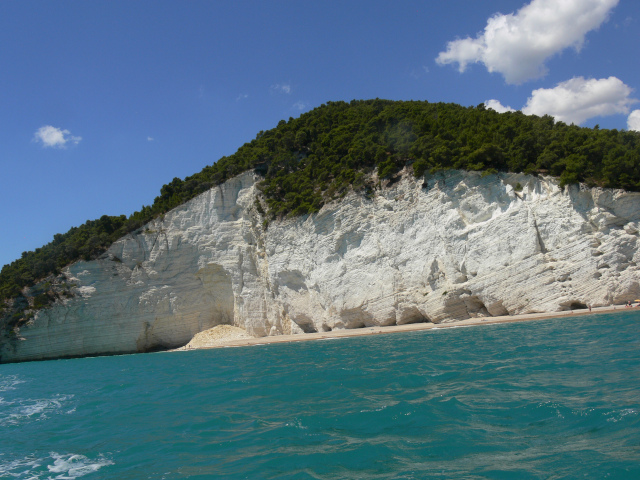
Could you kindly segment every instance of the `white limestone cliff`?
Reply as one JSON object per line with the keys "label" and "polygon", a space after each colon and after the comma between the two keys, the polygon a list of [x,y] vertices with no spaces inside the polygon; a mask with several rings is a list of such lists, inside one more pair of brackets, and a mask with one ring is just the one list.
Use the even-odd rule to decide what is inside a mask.
{"label": "white limestone cliff", "polygon": [[0,344],[0,362],[88,355],[146,351],[184,346],[199,332],[224,323],[245,329],[253,337],[419,322],[441,322],[472,317],[566,310],[590,304],[598,306],[640,298],[640,255],[638,244],[640,217],[640,193],[573,186],[561,190],[553,179],[514,174],[487,175],[453,171],[417,180],[408,175],[369,198],[353,193],[324,207],[318,214],[272,222],[266,230],[255,206],[257,177],[250,171],[214,188],[113,244],[99,260],[72,264],[63,274],[75,285],[75,297],[44,310],[20,330],[17,338]]}

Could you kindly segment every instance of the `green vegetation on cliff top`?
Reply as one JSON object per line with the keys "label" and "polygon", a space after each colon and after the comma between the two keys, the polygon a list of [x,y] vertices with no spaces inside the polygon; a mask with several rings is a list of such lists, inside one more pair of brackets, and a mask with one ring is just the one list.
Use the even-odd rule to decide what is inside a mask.
{"label": "green vegetation on cliff top", "polygon": [[[380,178],[390,178],[404,167],[411,165],[415,176],[421,176],[426,171],[457,169],[492,172],[501,171],[551,174],[559,178],[562,185],[579,182],[590,185],[640,191],[640,135],[636,132],[583,128],[554,121],[552,117],[527,116],[519,112],[499,114],[481,105],[474,107],[419,101],[376,101],[330,102],[287,122],[282,119],[274,129],[259,133],[255,139],[245,144],[233,155],[219,159],[216,163],[183,180],[176,178],[163,187],[151,206],[147,206],[129,216],[105,216],[73,228],[64,234],[55,234],[52,242],[3,267],[0,273],[0,299],[20,298],[22,290],[77,260],[95,258],[120,237],[141,228],[144,224],[216,185],[240,173],[254,168],[265,177],[259,185],[268,208],[267,218],[317,212],[325,202],[341,197],[350,189],[372,192],[368,174],[375,170]],[[50,290],[35,296],[31,307],[45,306],[61,294]],[[15,308],[11,308],[14,316],[22,315]]]}

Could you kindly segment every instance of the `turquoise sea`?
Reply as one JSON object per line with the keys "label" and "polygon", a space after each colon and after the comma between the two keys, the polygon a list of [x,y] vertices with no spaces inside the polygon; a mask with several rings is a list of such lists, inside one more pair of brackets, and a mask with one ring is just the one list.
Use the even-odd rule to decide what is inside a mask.
{"label": "turquoise sea", "polygon": [[321,341],[170,353],[160,353],[0,365],[0,479],[391,479],[457,478],[474,479],[640,479],[640,311],[508,324],[446,329]]}

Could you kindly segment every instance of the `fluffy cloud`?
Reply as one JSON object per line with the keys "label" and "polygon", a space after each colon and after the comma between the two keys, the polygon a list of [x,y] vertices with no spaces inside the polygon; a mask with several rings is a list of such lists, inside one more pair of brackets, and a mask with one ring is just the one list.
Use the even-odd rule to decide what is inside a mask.
{"label": "fluffy cloud", "polygon": [[592,117],[628,113],[630,105],[638,101],[630,97],[632,89],[614,76],[604,79],[586,79],[582,77],[575,77],[567,81],[560,83],[555,88],[534,90],[522,111],[527,114],[543,115],[547,114],[551,115],[560,122],[580,124]]}
{"label": "fluffy cloud", "polygon": [[639,131],[640,133],[640,110],[636,110],[632,111],[628,118],[627,122],[627,126],[628,130],[632,130]]}
{"label": "fluffy cloud", "polygon": [[58,148],[66,148],[67,144],[77,144],[83,139],[78,136],[73,136],[69,130],[57,128],[50,125],[45,126],[41,127],[35,132],[33,141],[42,143],[43,147]]}
{"label": "fluffy cloud", "polygon": [[292,90],[291,86],[287,84],[276,84],[271,86],[271,89],[276,92],[287,94],[291,94]]}
{"label": "fluffy cloud", "polygon": [[441,65],[458,63],[459,71],[463,72],[468,64],[482,62],[490,72],[500,72],[508,83],[515,84],[543,76],[547,71],[544,63],[546,59],[568,47],[580,49],[588,32],[600,26],[606,19],[619,0],[534,0],[513,14],[497,14],[489,19],[483,33],[473,39],[469,37],[449,42],[446,50],[438,55],[436,62]]}
{"label": "fluffy cloud", "polygon": [[484,103],[486,108],[492,109],[497,112],[499,113],[512,112],[516,112],[514,111],[516,110],[509,106],[503,106],[499,101],[494,99],[489,99],[491,100],[486,100]]}

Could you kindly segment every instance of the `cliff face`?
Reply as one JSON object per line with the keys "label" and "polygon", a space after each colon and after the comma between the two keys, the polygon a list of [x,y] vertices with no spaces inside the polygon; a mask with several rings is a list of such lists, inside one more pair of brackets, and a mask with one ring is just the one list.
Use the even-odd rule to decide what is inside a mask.
{"label": "cliff face", "polygon": [[[239,325],[254,337],[417,322],[440,322],[471,317],[565,310],[591,304],[596,306],[640,298],[639,249],[640,193],[571,187],[562,191],[553,180],[512,174],[482,176],[474,173],[450,172],[416,180],[407,176],[370,199],[351,193],[342,200],[325,206],[318,214],[275,222],[266,229],[255,205],[257,176],[248,172],[216,187],[149,224],[139,234],[122,237],[99,260],[76,263],[65,270],[67,281],[75,284],[76,297],[41,311],[13,339],[1,341],[0,358],[2,362],[84,355],[147,351],[184,345],[198,332],[219,324]],[[513,188],[519,183],[523,188],[518,193]]]}

